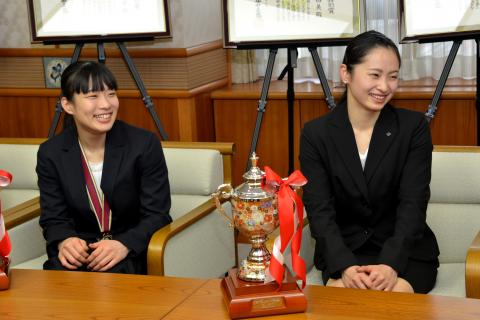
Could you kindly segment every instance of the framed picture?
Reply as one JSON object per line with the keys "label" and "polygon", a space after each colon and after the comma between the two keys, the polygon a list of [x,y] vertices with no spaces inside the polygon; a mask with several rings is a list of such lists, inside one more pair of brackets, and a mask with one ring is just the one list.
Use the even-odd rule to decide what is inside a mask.
{"label": "framed picture", "polygon": [[61,76],[63,72],[70,63],[71,59],[70,58],[56,57],[43,57],[44,72],[45,78],[45,84],[46,88],[60,88],[61,80]]}
{"label": "framed picture", "polygon": [[270,47],[307,46],[314,44],[333,45],[344,45],[352,38],[365,30],[365,5],[364,0],[223,0],[224,40],[225,47],[236,48],[266,48]]}
{"label": "framed picture", "polygon": [[399,0],[399,18],[401,34],[401,43],[414,42],[425,42],[446,41],[458,39],[480,38],[480,0]]}
{"label": "framed picture", "polygon": [[167,0],[41,0],[28,0],[28,6],[32,38],[32,42],[61,43],[66,43],[80,41],[92,41],[148,39],[158,37],[170,37],[170,30]]}

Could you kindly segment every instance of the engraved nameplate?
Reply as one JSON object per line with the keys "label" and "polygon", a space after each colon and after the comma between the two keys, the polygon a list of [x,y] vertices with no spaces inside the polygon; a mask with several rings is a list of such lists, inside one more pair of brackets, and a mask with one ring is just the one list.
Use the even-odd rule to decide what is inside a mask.
{"label": "engraved nameplate", "polygon": [[255,299],[252,302],[252,311],[256,311],[272,309],[281,308],[285,308],[285,304],[284,299],[283,297],[273,297],[269,298],[265,298]]}

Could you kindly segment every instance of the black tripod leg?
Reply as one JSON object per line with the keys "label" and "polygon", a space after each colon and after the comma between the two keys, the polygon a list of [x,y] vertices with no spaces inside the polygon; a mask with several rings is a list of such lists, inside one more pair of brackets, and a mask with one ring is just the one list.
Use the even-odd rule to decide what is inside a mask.
{"label": "black tripod leg", "polygon": [[266,102],[267,98],[273,70],[275,59],[278,49],[270,49],[270,51],[267,66],[264,79],[260,98],[257,110],[257,116],[249,154],[246,167],[248,172],[251,165],[250,160],[251,155],[255,152],[259,136],[260,127],[262,122],[263,114],[266,108]]}
{"label": "black tripod leg", "polygon": [[287,64],[281,72],[277,78],[277,80],[283,80],[283,79],[289,70],[289,65]]}
{"label": "black tripod leg", "polygon": [[103,64],[105,64],[106,58],[105,50],[103,42],[99,42],[98,44],[97,42],[97,51],[98,61]]}
{"label": "black tripod leg", "polygon": [[[53,137],[55,134],[56,129],[58,125],[62,111],[61,101],[59,97],[56,102],[54,118],[52,122],[51,126],[49,130],[48,137],[49,138]],[[71,63],[74,63],[78,61],[80,54],[84,44],[82,43],[77,43],[74,50],[71,60]]]}
{"label": "black tripod leg", "polygon": [[436,87],[433,98],[431,103],[428,107],[428,109],[425,115],[427,117],[427,121],[430,122],[434,118],[437,107],[439,101],[445,85],[449,74],[453,65],[454,61],[460,46],[463,40],[454,41],[442,73]]}
{"label": "black tripod leg", "polygon": [[71,64],[72,64],[78,61],[81,53],[81,51],[84,45],[84,43],[77,43],[75,47],[74,52],[71,59]]}
{"label": "black tripod leg", "polygon": [[142,99],[145,105],[153,119],[160,134],[163,140],[168,140],[168,136],[163,127],[156,113],[151,97],[147,93],[143,83],[137,70],[127,51],[127,50],[123,43],[117,41],[117,45],[121,52],[130,72],[136,83],[136,84],[142,95]]}
{"label": "black tripod leg", "polygon": [[331,93],[326,76],[325,75],[316,47],[310,47],[308,48],[312,56],[313,61],[324,93],[328,108],[331,110],[336,107],[333,96]]}
{"label": "black tripod leg", "polygon": [[288,140],[289,144],[288,151],[288,174],[293,173],[294,163],[294,147],[293,149],[294,141],[293,137],[294,117],[294,102],[295,98],[294,85],[294,70],[297,66],[298,53],[297,48],[288,48],[288,63],[287,67],[288,71],[287,82],[287,91],[288,113],[288,125],[289,131]]}

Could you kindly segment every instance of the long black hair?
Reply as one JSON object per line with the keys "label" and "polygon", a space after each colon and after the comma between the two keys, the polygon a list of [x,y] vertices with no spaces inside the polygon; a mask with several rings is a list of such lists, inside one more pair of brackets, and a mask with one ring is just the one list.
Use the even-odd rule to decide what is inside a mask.
{"label": "long black hair", "polygon": [[[400,67],[401,65],[401,57],[397,45],[389,38],[383,34],[374,30],[370,30],[358,35],[351,40],[347,46],[342,63],[346,66],[348,72],[351,73],[355,65],[362,63],[371,50],[381,47],[382,48],[391,49],[395,54],[398,60]],[[347,91],[346,89],[340,101],[341,102],[345,101],[347,96]]]}
{"label": "long black hair", "polygon": [[[69,101],[73,101],[74,94],[84,93],[85,94],[92,91],[103,91],[105,87],[111,90],[117,90],[118,87],[116,79],[112,72],[103,64],[95,61],[77,61],[66,68],[62,74],[61,79],[61,95]],[[70,126],[74,126],[73,118],[68,114],[64,114],[63,127],[64,129]]]}

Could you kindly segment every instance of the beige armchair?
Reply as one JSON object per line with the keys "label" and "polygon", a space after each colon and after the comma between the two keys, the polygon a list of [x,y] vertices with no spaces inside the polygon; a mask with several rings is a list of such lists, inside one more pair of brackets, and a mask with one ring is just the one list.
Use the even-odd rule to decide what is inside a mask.
{"label": "beige armchair", "polygon": [[[427,211],[427,222],[437,237],[440,250],[440,265],[436,284],[430,294],[460,297],[480,298],[480,158],[480,147],[435,146],[432,158],[432,165],[431,196]],[[310,232],[307,225],[304,229],[304,239],[302,243],[302,250],[308,266],[312,266],[313,258],[314,241],[305,237]],[[321,273],[313,266],[307,274],[307,284],[322,284]]]}
{"label": "beige armchair", "polygon": [[[205,278],[222,276],[235,263],[234,231],[228,227],[228,223],[216,211],[210,196],[219,184],[229,183],[231,179],[233,143],[175,142],[162,142],[168,169],[171,188],[172,207],[171,212],[173,223],[156,232],[151,240],[148,251],[148,270],[150,274]],[[14,182],[8,189],[4,189],[0,195],[3,203],[8,203],[8,207],[4,212],[6,225],[12,241],[13,248],[12,257],[12,268],[26,268],[41,269],[46,258],[45,245],[38,222],[40,211],[37,182],[35,170],[38,145],[43,139],[14,139],[0,138],[0,163],[3,169],[10,171],[14,177]],[[225,209],[229,210],[229,204],[224,202]],[[22,197],[17,197],[16,192],[23,193]]]}
{"label": "beige armchair", "polygon": [[[148,250],[148,274],[204,278],[220,277],[231,267],[235,265],[235,246],[233,229],[228,227],[228,222],[218,213],[210,196],[221,183],[231,183],[233,144],[229,143],[190,143],[164,142],[166,160],[169,168],[169,176],[172,194],[172,207],[171,214],[174,221],[169,225],[157,231],[151,239]],[[231,210],[229,202],[222,204],[226,210]]]}
{"label": "beige armchair", "polygon": [[9,232],[13,248],[11,255],[12,263],[12,267],[41,269],[42,263],[46,260],[45,243],[38,222],[38,218],[40,213],[39,194],[35,169],[36,163],[36,156],[39,144],[45,139],[4,138],[0,138],[0,168],[9,171],[13,176],[12,184],[0,191],[0,195],[6,226]]}

